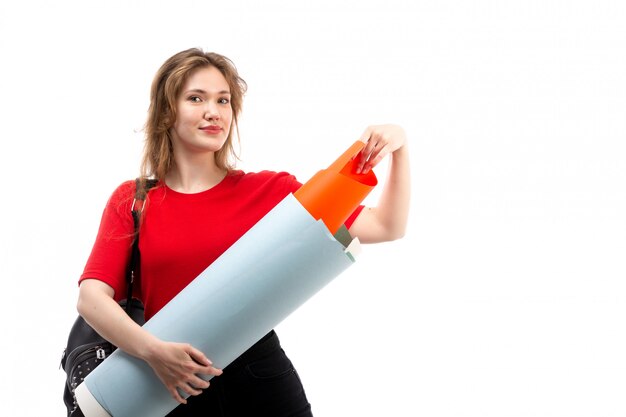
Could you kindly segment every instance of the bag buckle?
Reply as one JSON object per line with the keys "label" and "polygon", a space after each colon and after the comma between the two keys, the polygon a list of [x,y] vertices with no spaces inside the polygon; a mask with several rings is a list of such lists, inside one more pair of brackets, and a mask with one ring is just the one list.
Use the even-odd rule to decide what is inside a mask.
{"label": "bag buckle", "polygon": [[[133,201],[131,208],[131,212],[141,213],[143,209],[144,202],[145,201],[140,199],[134,198]],[[137,205],[137,209],[136,207]]]}
{"label": "bag buckle", "polygon": [[99,347],[96,351],[96,357],[101,360],[105,359],[106,355],[106,353],[103,348]]}

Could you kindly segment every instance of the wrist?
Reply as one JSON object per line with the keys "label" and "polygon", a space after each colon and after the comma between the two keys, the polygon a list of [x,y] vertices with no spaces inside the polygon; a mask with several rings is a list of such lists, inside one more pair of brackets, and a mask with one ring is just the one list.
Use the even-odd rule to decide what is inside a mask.
{"label": "wrist", "polygon": [[162,341],[153,335],[142,329],[145,334],[136,345],[137,347],[135,354],[138,358],[143,360],[149,363],[153,357],[154,358],[161,349],[160,344],[163,343]]}

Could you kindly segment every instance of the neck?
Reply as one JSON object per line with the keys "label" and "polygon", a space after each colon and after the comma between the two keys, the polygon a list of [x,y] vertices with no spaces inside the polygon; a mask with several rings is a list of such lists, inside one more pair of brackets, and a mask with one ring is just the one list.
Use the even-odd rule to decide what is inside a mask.
{"label": "neck", "polygon": [[215,163],[214,154],[209,157],[200,158],[193,160],[186,159],[175,161],[175,165],[165,177],[165,182],[167,186],[175,191],[183,193],[198,193],[210,189],[219,183],[226,176],[227,171],[218,167]]}

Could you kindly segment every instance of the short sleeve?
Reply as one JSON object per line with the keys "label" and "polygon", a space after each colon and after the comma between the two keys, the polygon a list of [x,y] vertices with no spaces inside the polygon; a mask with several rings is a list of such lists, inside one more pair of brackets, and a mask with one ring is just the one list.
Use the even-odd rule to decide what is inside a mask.
{"label": "short sleeve", "polygon": [[349,229],[352,225],[356,219],[365,207],[364,205],[359,205],[348,218],[344,223],[347,229],[348,228]]}
{"label": "short sleeve", "polygon": [[116,301],[125,297],[126,279],[126,267],[129,261],[132,244],[134,236],[133,219],[130,211],[135,190],[134,181],[127,181],[119,186],[111,195],[104,209],[95,242],[82,274],[79,279],[79,283],[86,279],[99,279],[114,288]]}

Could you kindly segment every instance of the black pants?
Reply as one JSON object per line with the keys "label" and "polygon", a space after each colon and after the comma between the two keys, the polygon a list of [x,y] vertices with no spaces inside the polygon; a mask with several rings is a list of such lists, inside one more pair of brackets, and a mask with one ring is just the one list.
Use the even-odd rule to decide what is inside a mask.
{"label": "black pants", "polygon": [[177,407],[167,417],[291,417],[312,417],[311,408],[299,377],[291,362],[282,349],[277,334],[273,330],[224,369],[222,375],[211,379],[209,388],[199,395],[188,397],[188,403]]}

